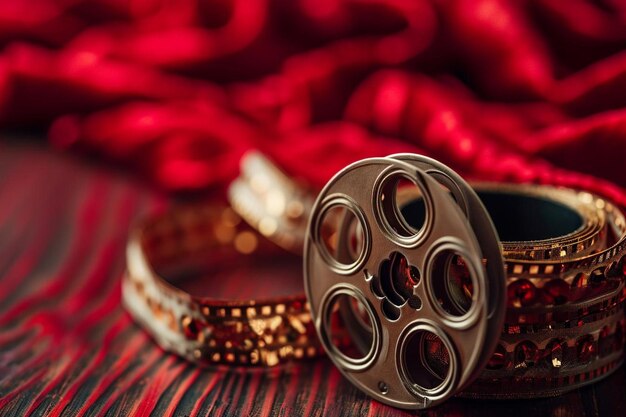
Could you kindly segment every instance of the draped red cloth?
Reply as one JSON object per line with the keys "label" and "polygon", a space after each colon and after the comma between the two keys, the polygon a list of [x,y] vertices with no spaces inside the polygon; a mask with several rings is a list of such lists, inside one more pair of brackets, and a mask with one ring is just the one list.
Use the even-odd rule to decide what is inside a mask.
{"label": "draped red cloth", "polygon": [[626,51],[626,2],[618,0],[429,0],[43,0],[36,2],[0,0],[0,126],[6,129],[45,129],[52,146],[83,152],[127,166],[166,190],[181,192],[222,189],[237,174],[239,157],[249,148],[259,149],[277,160],[288,172],[319,186],[349,162],[368,156],[382,156],[396,152],[417,152],[438,158],[469,178],[558,184],[589,189],[626,204]]}

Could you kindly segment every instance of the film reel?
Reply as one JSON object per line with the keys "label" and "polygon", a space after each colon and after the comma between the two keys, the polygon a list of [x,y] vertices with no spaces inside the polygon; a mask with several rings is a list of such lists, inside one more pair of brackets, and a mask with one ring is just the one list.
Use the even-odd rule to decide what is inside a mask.
{"label": "film reel", "polygon": [[[443,401],[463,388],[477,376],[491,356],[504,318],[504,268],[496,232],[479,199],[467,184],[448,168],[430,159],[412,155],[398,155],[392,158],[374,158],[352,164],[335,176],[318,196],[309,225],[305,249],[304,279],[305,287],[316,329],[329,356],[347,378],[362,390],[380,401],[397,407],[413,409],[425,408]],[[409,221],[401,211],[396,199],[402,186],[414,187],[422,197],[424,212]]]}

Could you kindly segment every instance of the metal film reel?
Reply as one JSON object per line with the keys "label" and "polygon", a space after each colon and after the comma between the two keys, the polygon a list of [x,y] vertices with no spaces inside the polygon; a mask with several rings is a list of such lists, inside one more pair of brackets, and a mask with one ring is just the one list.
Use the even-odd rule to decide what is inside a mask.
{"label": "metal film reel", "polygon": [[[407,409],[427,408],[452,396],[475,378],[490,356],[502,324],[504,305],[504,269],[496,233],[482,205],[469,186],[448,168],[429,159],[408,155],[394,157],[367,159],[348,166],[334,177],[321,192],[315,204],[307,233],[304,269],[305,289],[320,340],[332,360],[352,383],[381,402]],[[400,186],[408,184],[421,199],[423,206],[413,219],[399,206]]]}

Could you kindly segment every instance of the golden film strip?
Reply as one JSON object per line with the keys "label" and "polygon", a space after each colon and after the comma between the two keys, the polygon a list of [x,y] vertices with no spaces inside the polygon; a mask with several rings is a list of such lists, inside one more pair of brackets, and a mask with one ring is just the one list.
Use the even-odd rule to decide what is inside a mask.
{"label": "golden film strip", "polygon": [[[320,352],[307,304],[297,285],[293,295],[260,299],[253,297],[237,299],[221,298],[217,292],[221,277],[228,279],[230,273],[217,267],[230,268],[247,262],[254,266],[261,259],[285,260],[284,256],[254,232],[228,207],[207,207],[178,208],[165,214],[148,218],[132,233],[127,250],[127,272],[123,280],[123,302],[126,308],[164,349],[178,354],[191,361],[206,365],[228,364],[273,366],[290,359],[300,359],[318,356]],[[198,274],[208,285],[207,296],[194,296],[177,286],[188,276],[193,276],[192,281],[198,281]],[[255,287],[256,283],[240,281],[239,285]]]}
{"label": "golden film strip", "polygon": [[241,159],[241,175],[230,184],[228,191],[228,195],[231,206],[240,215],[258,232],[286,250],[301,255],[306,233],[306,226],[314,200],[314,194],[307,188],[291,179],[271,163],[268,159],[258,152],[250,152]]}
{"label": "golden film strip", "polygon": [[[253,264],[266,259],[279,266],[290,256],[267,242],[265,237],[296,254],[304,245],[306,219],[314,212],[312,196],[290,180],[262,156],[243,158],[242,176],[229,191],[233,206],[253,228],[248,227],[234,211],[223,207],[184,207],[148,219],[133,232],[128,247],[128,270],[123,283],[123,298],[126,308],[162,347],[201,365],[231,364],[273,366],[290,360],[316,357],[333,344],[334,354],[364,350],[355,340],[354,328],[366,339],[373,331],[372,321],[386,326],[398,311],[421,310],[413,293],[398,291],[397,282],[379,279],[390,271],[403,270],[406,283],[426,280],[423,268],[414,277],[409,260],[398,250],[363,277],[363,288],[378,300],[392,300],[388,309],[371,316],[372,308],[343,302],[329,309],[329,326],[339,322],[336,332],[320,344],[306,297],[296,290],[287,295],[259,297],[254,290],[273,286],[265,282],[245,283],[252,291],[227,300],[218,289],[223,270],[248,262]],[[624,281],[626,228],[622,212],[606,200],[590,194],[560,188],[493,184],[476,184],[501,235],[521,238],[503,240],[496,250],[504,259],[501,299],[505,301],[500,324],[493,327],[476,371],[451,393],[473,397],[518,398],[554,395],[598,379],[609,373],[622,362],[624,338]],[[445,380],[450,364],[449,348],[428,326],[412,333],[427,336],[405,344],[404,350],[414,350],[424,365],[417,369],[431,381]],[[341,246],[345,257],[358,257],[363,227],[348,218],[346,212],[328,213],[329,225],[320,224],[320,242],[331,255]],[[458,309],[471,302],[476,286],[464,260],[456,256],[446,266],[455,278],[443,291],[452,294],[444,308]],[[419,229],[421,207],[424,191],[409,184],[406,191],[398,181],[394,196],[398,227]],[[426,173],[444,188],[464,216],[471,220],[472,209],[463,190],[457,189],[450,172],[430,169]],[[194,274],[204,277],[207,290],[202,295],[181,284],[181,279]],[[372,395],[381,401],[397,388],[386,381],[376,381]],[[410,398],[423,400],[423,393],[417,387],[422,380],[412,382],[406,376],[402,378]],[[546,224],[546,210],[549,216],[565,216],[567,220],[551,228],[525,227],[529,224]],[[291,282],[302,282],[297,268],[291,272]],[[510,228],[511,219],[517,218],[521,228]],[[446,397],[420,403],[430,406]],[[335,295],[340,299],[346,291],[340,290]],[[431,352],[431,362],[422,352]],[[257,172],[265,179],[254,179]]]}
{"label": "golden film strip", "polygon": [[[168,271],[172,277],[181,276],[180,269],[207,269],[215,265],[240,261],[242,257],[281,256],[274,248],[263,246],[263,242],[257,234],[246,226],[236,214],[226,207],[190,207],[177,209],[163,215],[151,218],[139,227],[128,248],[129,265],[123,284],[123,298],[125,306],[142,325],[147,328],[164,349],[175,352],[191,361],[207,365],[225,364],[273,366],[287,360],[316,357],[322,352],[313,328],[305,297],[301,294],[276,299],[260,300],[219,300],[214,297],[195,297],[174,286],[177,281],[160,276],[154,269]],[[511,324],[507,322],[499,345],[486,370],[502,369],[506,372],[520,365],[515,363],[517,346],[537,342],[536,358],[547,356],[540,349],[553,339],[563,339],[570,346],[575,346],[584,326],[588,333],[599,338],[614,337],[616,352],[623,343],[623,324],[624,290],[620,284],[618,295],[581,310],[569,311],[568,320],[550,320],[531,329],[529,325]],[[554,332],[562,329],[565,333],[562,337]],[[606,328],[613,323],[616,327],[610,332]],[[534,364],[539,359],[523,359]],[[524,334],[530,334],[532,338],[523,338]],[[575,337],[570,336],[573,328]]]}
{"label": "golden film strip", "polygon": [[602,377],[623,361],[624,331],[626,324],[623,316],[623,303],[618,310],[609,311],[602,320],[583,324],[571,329],[556,329],[538,334],[515,334],[503,335],[490,361],[479,377],[460,394],[465,397],[488,398],[529,398],[551,396],[586,384]]}

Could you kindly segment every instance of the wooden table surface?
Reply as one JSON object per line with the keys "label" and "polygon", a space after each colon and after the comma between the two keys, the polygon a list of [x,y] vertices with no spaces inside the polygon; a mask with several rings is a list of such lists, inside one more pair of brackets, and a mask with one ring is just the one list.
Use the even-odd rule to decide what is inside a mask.
{"label": "wooden table surface", "polygon": [[[164,199],[137,182],[105,167],[94,166],[78,158],[54,152],[39,145],[0,141],[0,416],[42,415],[65,416],[126,416],[281,415],[288,416],[311,415],[381,416],[416,415],[376,403],[352,387],[326,359],[294,364],[270,370],[225,368],[202,370],[160,350],[120,306],[120,278],[124,268],[124,248],[129,226],[136,218],[164,204]],[[626,372],[622,368],[604,381],[556,398],[520,401],[486,401],[453,399],[442,406],[423,413],[430,416],[626,416]]]}

